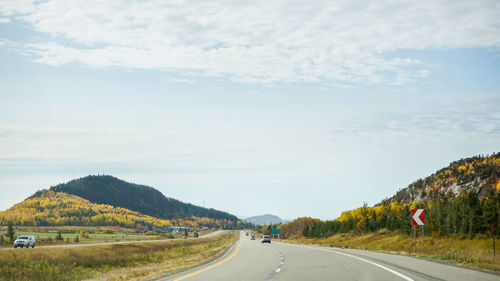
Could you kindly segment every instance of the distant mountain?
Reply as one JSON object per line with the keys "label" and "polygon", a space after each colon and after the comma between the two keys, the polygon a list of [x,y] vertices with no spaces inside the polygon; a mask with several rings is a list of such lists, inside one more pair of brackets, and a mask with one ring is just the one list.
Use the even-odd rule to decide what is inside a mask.
{"label": "distant mountain", "polygon": [[465,192],[474,192],[480,198],[484,198],[490,188],[494,188],[496,192],[500,192],[500,153],[495,153],[488,156],[476,156],[463,159],[450,163],[448,167],[443,168],[437,171],[433,174],[423,179],[418,179],[406,187],[398,191],[393,197],[389,198],[389,202],[410,203],[417,201],[426,201],[431,193],[435,191],[441,194],[445,194],[450,193],[454,195],[459,195]]}
{"label": "distant mountain", "polygon": [[[176,219],[189,218],[193,216],[215,219],[224,219],[234,222],[238,221],[237,217],[228,213],[222,211],[200,207],[189,203],[185,203],[175,199],[166,197],[159,191],[151,187],[127,182],[111,176],[105,175],[91,176],[76,179],[66,183],[51,187],[49,191],[58,192],[63,192],[81,197],[93,203],[110,205],[124,208],[154,217],[165,219]],[[44,191],[36,192],[33,198],[41,195]]]}
{"label": "distant mountain", "polygon": [[244,221],[257,225],[259,225],[274,224],[285,223],[286,221],[277,216],[269,214],[265,214],[265,215],[258,216],[254,216],[244,219]]}

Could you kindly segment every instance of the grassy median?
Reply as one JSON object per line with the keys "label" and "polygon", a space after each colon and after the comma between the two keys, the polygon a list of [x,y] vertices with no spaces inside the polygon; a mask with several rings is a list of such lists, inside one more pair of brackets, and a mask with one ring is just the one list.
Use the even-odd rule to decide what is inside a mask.
{"label": "grassy median", "polygon": [[376,233],[354,234],[355,233],[343,234],[337,234],[324,239],[303,238],[300,234],[283,241],[294,243],[309,244],[334,247],[371,250],[436,259],[452,261],[460,265],[481,269],[492,272],[500,273],[500,240],[496,244],[496,257],[493,257],[492,239],[484,237],[477,237],[473,239],[462,239],[458,237],[451,236],[447,237],[425,237],[424,254],[422,252],[421,236],[417,236],[417,253],[414,252],[414,248],[413,237],[399,234],[397,232],[383,231]]}
{"label": "grassy median", "polygon": [[151,243],[141,243],[78,247],[74,248],[47,248],[23,249],[4,251],[0,252],[0,280],[83,280],[87,279],[112,280],[137,280],[149,278],[171,271],[193,266],[222,253],[236,241],[239,236],[237,232],[227,232],[213,237],[207,238],[180,240],[173,240]]}

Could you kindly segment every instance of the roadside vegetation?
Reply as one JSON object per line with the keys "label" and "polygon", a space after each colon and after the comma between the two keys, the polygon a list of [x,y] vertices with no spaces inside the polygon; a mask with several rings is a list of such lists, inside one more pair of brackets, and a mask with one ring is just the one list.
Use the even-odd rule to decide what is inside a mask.
{"label": "roadside vegetation", "polygon": [[214,237],[196,239],[176,240],[170,240],[154,243],[138,243],[66,248],[25,249],[2,251],[0,262],[0,280],[48,280],[82,280],[86,279],[113,280],[141,280],[155,277],[173,270],[178,270],[196,265],[221,254],[238,239],[238,232],[226,232]]}
{"label": "roadside vegetation", "polygon": [[[327,221],[304,217],[282,225],[265,225],[260,230],[266,234],[271,234],[273,228],[280,228],[280,237],[295,243],[317,244],[327,246],[365,249],[423,256],[452,261],[465,265],[500,273],[499,242],[496,243],[496,258],[493,257],[493,237],[498,240],[500,225],[500,152],[489,156],[477,156],[456,161],[426,178],[417,180],[391,198],[387,199],[372,207],[365,205],[359,208],[343,212],[338,219]],[[414,251],[411,209],[425,209],[425,253],[421,254],[421,228],[417,226],[417,252]]]}
{"label": "roadside vegetation", "polygon": [[477,236],[472,239],[453,236],[439,237],[435,236],[425,237],[424,252],[422,254],[422,243],[421,236],[417,235],[417,252],[414,251],[414,243],[413,236],[383,229],[377,232],[369,233],[349,233],[337,234],[324,238],[307,238],[300,234],[295,235],[284,240],[285,242],[317,245],[331,247],[348,248],[377,251],[428,258],[451,261],[463,266],[472,267],[494,272],[500,273],[500,241],[496,241],[496,257],[493,256],[492,239],[485,236]]}

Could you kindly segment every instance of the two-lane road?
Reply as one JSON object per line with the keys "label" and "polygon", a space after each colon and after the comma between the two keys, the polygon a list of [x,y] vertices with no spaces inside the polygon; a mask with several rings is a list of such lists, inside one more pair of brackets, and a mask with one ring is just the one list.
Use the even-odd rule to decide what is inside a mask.
{"label": "two-lane road", "polygon": [[289,281],[340,280],[346,281],[353,280],[408,280],[500,280],[499,275],[428,261],[411,257],[364,251],[288,244],[274,241],[270,244],[262,244],[260,240],[252,240],[242,232],[239,242],[224,256],[210,263],[194,269],[158,279],[164,281],[178,281],[182,280],[197,281],[221,281],[228,280],[254,281],[258,280],[267,281],[272,280],[276,281],[285,280]]}

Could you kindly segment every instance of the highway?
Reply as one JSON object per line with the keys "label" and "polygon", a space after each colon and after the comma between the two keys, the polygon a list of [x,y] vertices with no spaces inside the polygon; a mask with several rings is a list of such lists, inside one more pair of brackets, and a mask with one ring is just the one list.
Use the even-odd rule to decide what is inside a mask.
{"label": "highway", "polygon": [[[179,240],[183,240],[183,238],[177,238],[175,239],[171,239],[149,240],[127,241],[110,242],[94,243],[67,244],[56,245],[40,246],[35,246],[35,248],[71,248],[78,247],[97,246],[101,246],[119,244],[126,244],[149,243],[154,243],[170,241]],[[205,235],[199,236],[198,240],[199,239],[215,236],[221,234],[224,230],[219,230],[212,232]],[[28,250],[31,248],[18,248],[11,247],[7,248],[0,248],[0,250]],[[187,239],[193,239],[192,237]]]}
{"label": "highway", "polygon": [[190,270],[154,280],[163,281],[222,281],[226,280],[255,281],[276,281],[285,280],[290,281],[339,280],[343,281],[358,280],[382,281],[393,280],[456,280],[500,280],[500,275],[492,274],[412,257],[358,250],[333,248],[314,246],[297,245],[273,241],[272,244],[262,244],[260,240],[251,240],[241,232],[239,241],[223,256],[209,263]]}

